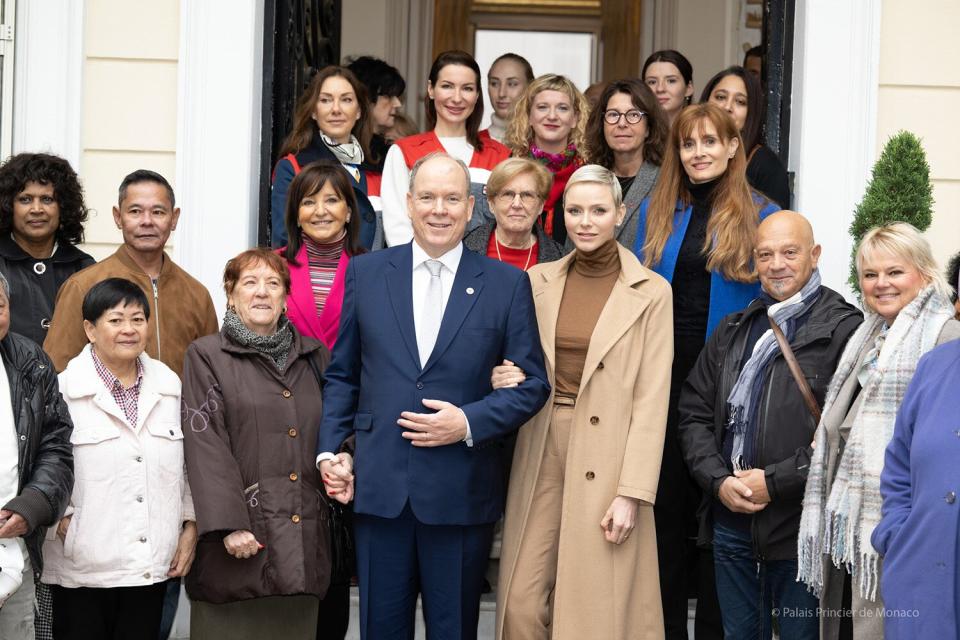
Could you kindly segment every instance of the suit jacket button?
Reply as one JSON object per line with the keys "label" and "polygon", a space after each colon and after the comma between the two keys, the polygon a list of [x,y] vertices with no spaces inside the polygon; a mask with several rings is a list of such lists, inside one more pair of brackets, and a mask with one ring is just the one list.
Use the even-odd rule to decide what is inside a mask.
{"label": "suit jacket button", "polygon": [[291,437],[295,437],[297,436],[297,432],[296,428],[292,427],[288,429],[288,435]]}
{"label": "suit jacket button", "polygon": [[422,390],[424,388],[424,384],[422,382],[418,381],[416,384],[416,386],[418,390]]}
{"label": "suit jacket button", "polygon": [[295,472],[291,473],[290,472],[289,477],[290,481],[296,481],[298,478],[298,474]]}
{"label": "suit jacket button", "polygon": [[289,398],[293,395],[292,394],[289,390],[285,389],[284,391],[283,389],[282,396],[285,398]]}
{"label": "suit jacket button", "polygon": [[953,491],[949,491],[945,496],[944,498],[947,504],[954,504],[956,500],[956,493]]}
{"label": "suit jacket button", "polygon": [[297,514],[295,514],[291,516],[291,521],[295,524],[296,524],[300,523],[301,519],[301,517]]}
{"label": "suit jacket button", "polygon": [[590,419],[590,423],[591,425],[595,425],[599,424],[600,419],[596,416],[592,416]]}
{"label": "suit jacket button", "polygon": [[596,477],[595,476],[594,472],[590,471],[586,472],[585,476],[587,480],[592,480]]}

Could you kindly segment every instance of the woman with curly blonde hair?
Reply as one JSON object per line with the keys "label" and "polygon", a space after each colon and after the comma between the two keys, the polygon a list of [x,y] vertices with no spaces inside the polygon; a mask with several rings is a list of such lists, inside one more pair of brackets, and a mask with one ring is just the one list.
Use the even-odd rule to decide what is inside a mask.
{"label": "woman with curly blonde hair", "polygon": [[554,175],[554,181],[539,221],[548,235],[563,245],[567,236],[563,218],[563,194],[566,183],[575,170],[584,164],[583,151],[589,106],[583,95],[567,77],[554,74],[546,74],[535,79],[515,105],[513,118],[508,126],[504,142],[516,157],[531,157],[540,162]]}

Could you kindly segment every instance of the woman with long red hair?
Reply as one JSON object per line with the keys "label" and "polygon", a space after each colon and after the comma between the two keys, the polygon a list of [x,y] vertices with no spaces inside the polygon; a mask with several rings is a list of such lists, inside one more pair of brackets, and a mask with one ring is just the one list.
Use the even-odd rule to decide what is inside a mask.
{"label": "woman with long red hair", "polygon": [[[752,257],[754,235],[761,219],[780,208],[752,190],[746,179],[746,158],[739,129],[729,114],[718,106],[704,103],[684,108],[676,118],[668,138],[658,181],[650,197],[642,203],[634,251],[643,263],[670,281],[673,289],[674,357],[666,439],[655,511],[664,615],[668,639],[675,627],[686,636],[686,571],[695,556],[686,548],[686,540],[697,535],[687,527],[697,509],[698,492],[684,464],[678,437],[677,407],[680,388],[699,355],[702,346],[721,318],[746,306],[761,291]],[[722,638],[712,570],[712,556],[700,554],[697,571],[699,578],[698,621],[714,627]]]}

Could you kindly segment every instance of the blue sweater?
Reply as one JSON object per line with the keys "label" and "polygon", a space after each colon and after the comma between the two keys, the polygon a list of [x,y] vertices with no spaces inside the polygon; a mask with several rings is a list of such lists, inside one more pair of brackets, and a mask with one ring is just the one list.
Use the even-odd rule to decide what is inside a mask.
{"label": "blue sweater", "polygon": [[[730,280],[718,271],[712,271],[711,276],[710,303],[705,338],[709,338],[716,326],[723,317],[746,307],[760,292],[759,282],[751,283],[743,283]],[[682,208],[679,199],[674,216],[673,230],[664,248],[662,257],[660,262],[652,266],[652,270],[672,283],[677,258],[692,215],[692,204]],[[637,233],[633,251],[643,263],[644,258],[643,247],[646,237],[647,212],[650,201],[649,196],[640,205]],[[766,203],[760,211],[759,216],[761,220],[780,209],[778,205],[768,202],[756,193],[753,197],[757,203]]]}

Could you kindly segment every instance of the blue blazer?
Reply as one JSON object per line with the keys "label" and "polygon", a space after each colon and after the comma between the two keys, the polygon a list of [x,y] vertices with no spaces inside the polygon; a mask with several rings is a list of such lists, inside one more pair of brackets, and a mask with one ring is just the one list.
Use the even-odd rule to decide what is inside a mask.
{"label": "blue blazer", "polygon": [[[413,317],[412,288],[412,252],[410,243],[350,259],[345,276],[345,291],[338,338],[325,377],[323,416],[318,435],[318,452],[336,452],[350,435],[355,435],[355,512],[387,518],[398,517],[408,501],[415,516],[423,523],[441,525],[475,525],[495,522],[502,514],[505,490],[502,463],[502,439],[533,417],[546,402],[549,391],[529,277],[516,268],[464,250],[431,357],[421,370]],[[436,448],[418,448],[402,437],[397,421],[402,411],[429,412],[421,403],[424,398],[445,400],[461,408],[469,420],[474,446],[461,443]],[[526,381],[515,388],[491,390],[490,371],[506,357],[526,372]]]}
{"label": "blue blazer", "polygon": [[[730,280],[718,271],[712,271],[711,277],[710,301],[706,333],[706,339],[710,336],[722,318],[731,313],[744,309],[760,292],[760,283],[743,283]],[[666,243],[660,263],[652,266],[651,269],[672,283],[678,255],[692,215],[692,204],[683,208],[679,199],[674,216],[673,231]],[[647,211],[650,201],[649,196],[640,205],[637,233],[633,251],[640,260],[644,261],[643,247],[646,237]],[[760,220],[781,209],[777,204],[769,202],[754,192],[754,199],[758,204],[766,202],[759,214]]]}

